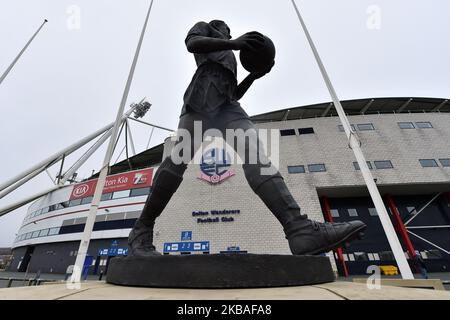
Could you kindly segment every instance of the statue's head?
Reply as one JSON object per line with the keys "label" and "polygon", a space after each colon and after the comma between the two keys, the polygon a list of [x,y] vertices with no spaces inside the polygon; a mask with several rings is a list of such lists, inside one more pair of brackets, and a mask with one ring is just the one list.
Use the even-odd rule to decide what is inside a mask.
{"label": "statue's head", "polygon": [[223,21],[219,20],[212,20],[209,24],[227,39],[231,39],[230,30],[230,29],[227,24]]}

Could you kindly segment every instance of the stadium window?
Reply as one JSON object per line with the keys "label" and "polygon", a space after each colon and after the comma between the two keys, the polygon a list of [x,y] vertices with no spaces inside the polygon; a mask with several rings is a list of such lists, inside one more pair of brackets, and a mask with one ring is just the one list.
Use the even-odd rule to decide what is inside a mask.
{"label": "stadium window", "polygon": [[369,215],[372,216],[378,216],[378,214],[376,208],[368,208],[369,212]]}
{"label": "stadium window", "polygon": [[75,200],[70,200],[69,204],[69,208],[70,207],[76,206],[81,204],[82,199],[73,199]]}
{"label": "stadium window", "polygon": [[42,229],[44,230],[40,230],[39,237],[43,237],[48,235],[49,231],[49,229]]}
{"label": "stadium window", "polygon": [[39,232],[41,231],[34,231],[32,234],[31,238],[37,238],[39,236]]}
{"label": "stadium window", "polygon": [[42,214],[48,213],[50,208],[48,207],[44,207],[46,208],[43,208],[39,214],[39,215]]}
{"label": "stadium window", "polygon": [[89,196],[89,197],[82,198],[81,204],[88,204],[92,202],[93,196]]}
{"label": "stadium window", "polygon": [[355,260],[356,261],[367,261],[369,260],[368,255],[364,252],[354,252]]}
{"label": "stadium window", "polygon": [[309,164],[308,167],[309,172],[326,172],[326,169],[325,164]]}
{"label": "stadium window", "polygon": [[101,201],[104,201],[111,200],[112,196],[112,193],[104,193],[106,194],[102,194],[101,199]]}
{"label": "stadium window", "polygon": [[408,206],[410,207],[406,207],[406,208],[408,212],[408,214],[413,215],[417,214],[416,208],[413,206]]}
{"label": "stadium window", "polygon": [[283,136],[290,136],[295,135],[295,130],[293,129],[280,129],[280,135]]}
{"label": "stadium window", "polygon": [[447,159],[439,159],[440,162],[443,167],[450,167],[450,158],[445,158]]}
{"label": "stadium window", "polygon": [[337,218],[339,217],[339,213],[338,209],[331,209],[330,211],[331,215],[333,218]]}
{"label": "stadium window", "polygon": [[400,129],[415,129],[415,127],[413,123],[411,122],[398,122],[398,125]]}
{"label": "stadium window", "polygon": [[[355,170],[360,170],[360,168],[358,162],[353,162],[353,167],[354,165]],[[366,162],[369,169],[371,170],[373,169],[372,165],[370,161],[368,161]]]}
{"label": "stadium window", "polygon": [[69,206],[69,202],[71,201],[64,201],[66,202],[61,202],[60,205],[64,208],[70,207]]}
{"label": "stadium window", "polygon": [[26,234],[25,239],[27,240],[31,238],[32,234],[31,232],[30,232]]}
{"label": "stadium window", "polygon": [[350,217],[357,217],[358,215],[357,210],[355,209],[347,209],[348,213]]}
{"label": "stadium window", "polygon": [[429,122],[417,122],[415,123],[417,127],[418,128],[433,128],[432,124]]}
{"label": "stadium window", "polygon": [[56,209],[57,205],[54,204],[54,205],[49,206],[49,212],[57,210]]}
{"label": "stadium window", "polygon": [[419,159],[419,161],[422,167],[438,167],[438,164],[435,159]]}
{"label": "stadium window", "polygon": [[385,160],[381,161],[374,161],[375,168],[378,169],[392,169],[393,167],[392,162],[389,160]]}
{"label": "stadium window", "polygon": [[364,124],[357,124],[358,130],[361,131],[368,131],[375,130],[375,129],[372,123],[368,123]]}
{"label": "stadium window", "polygon": [[379,254],[380,260],[385,261],[395,261],[395,259],[393,253],[390,251],[382,251],[384,252],[379,252]]}
{"label": "stadium window", "polygon": [[150,187],[145,187],[147,188],[139,188],[133,189],[131,190],[130,197],[139,196],[148,195],[150,192]]}
{"label": "stadium window", "polygon": [[298,131],[299,135],[309,134],[313,134],[315,133],[313,128],[311,127],[307,127],[309,128],[298,128]]}
{"label": "stadium window", "polygon": [[129,197],[130,193],[130,190],[124,190],[122,191],[117,191],[113,193],[112,198],[113,199],[117,199]]}
{"label": "stadium window", "polygon": [[436,250],[432,249],[434,250],[429,250],[425,251],[427,258],[428,259],[442,259],[442,255],[440,251],[438,250]]}
{"label": "stadium window", "polygon": [[305,173],[305,166],[303,165],[298,165],[294,166],[288,166],[288,173],[292,174],[301,173]]}
{"label": "stadium window", "polygon": [[51,235],[55,235],[59,234],[60,228],[58,227],[56,228],[50,228],[49,231],[48,235],[51,236]]}
{"label": "stadium window", "polygon": [[[344,132],[344,128],[343,125],[338,125],[338,128],[340,132]],[[351,129],[352,127],[353,131],[356,131],[356,128],[354,124],[351,124]]]}

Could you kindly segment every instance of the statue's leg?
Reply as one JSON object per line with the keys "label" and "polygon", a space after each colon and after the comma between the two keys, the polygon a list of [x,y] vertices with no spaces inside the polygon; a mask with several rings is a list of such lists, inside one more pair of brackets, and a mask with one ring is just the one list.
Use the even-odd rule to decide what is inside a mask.
{"label": "statue's leg", "polygon": [[[148,197],[140,217],[136,222],[129,236],[128,242],[131,255],[146,256],[158,254],[153,244],[153,230],[156,218],[160,216],[166,206],[180,185],[183,179],[183,175],[187,167],[187,162],[178,163],[174,163],[172,155],[163,160],[163,161],[154,175],[151,194]],[[198,118],[193,114],[188,114],[180,118],[179,129],[184,129],[190,132],[193,137],[193,122]],[[196,150],[193,139],[191,139],[190,147],[191,157],[193,156]],[[179,140],[176,144],[183,142]]]}
{"label": "statue's leg", "polygon": [[[362,237],[362,231],[366,228],[365,224],[359,221],[354,221],[343,223],[330,224],[309,220],[306,215],[300,214],[300,208],[287,187],[282,176],[273,166],[267,157],[259,140],[256,135],[256,139],[245,138],[245,148],[239,148],[239,142],[235,140],[233,144],[240,157],[244,162],[243,167],[244,173],[249,185],[252,189],[261,199],[282,225],[291,250],[293,254],[318,254],[326,252],[346,244],[358,237]],[[253,123],[248,119],[240,119],[229,123],[225,126],[229,129],[255,130]],[[246,137],[255,136],[250,133]],[[256,160],[254,163],[250,160]]]}

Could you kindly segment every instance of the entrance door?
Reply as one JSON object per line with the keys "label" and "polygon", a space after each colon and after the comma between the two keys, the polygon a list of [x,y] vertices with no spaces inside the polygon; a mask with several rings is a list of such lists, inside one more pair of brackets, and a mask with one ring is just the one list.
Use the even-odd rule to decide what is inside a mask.
{"label": "entrance door", "polygon": [[93,261],[93,256],[86,256],[84,263],[82,275],[83,275],[83,279],[86,280]]}
{"label": "entrance door", "polygon": [[18,270],[20,272],[26,272],[31,259],[33,253],[35,248],[34,246],[28,246],[24,256],[21,262],[20,267]]}
{"label": "entrance door", "polygon": [[93,274],[96,275],[100,274],[99,273],[100,264],[102,256],[97,256],[96,259],[94,270]]}

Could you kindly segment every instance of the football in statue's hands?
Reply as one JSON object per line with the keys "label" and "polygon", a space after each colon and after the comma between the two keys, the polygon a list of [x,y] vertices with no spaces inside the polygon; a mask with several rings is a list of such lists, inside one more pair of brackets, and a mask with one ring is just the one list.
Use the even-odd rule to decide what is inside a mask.
{"label": "football in statue's hands", "polygon": [[263,72],[272,66],[275,56],[275,47],[271,39],[264,35],[264,45],[256,50],[246,50],[244,49],[240,51],[240,60],[242,65],[247,71],[252,72]]}

